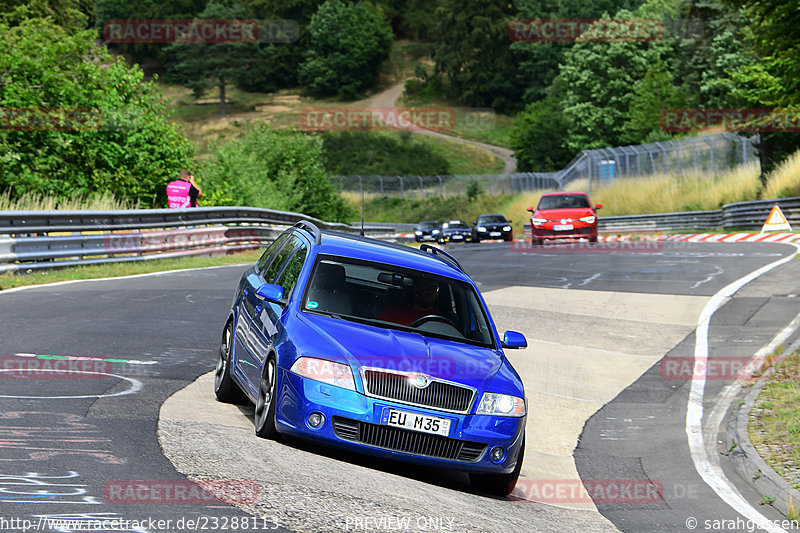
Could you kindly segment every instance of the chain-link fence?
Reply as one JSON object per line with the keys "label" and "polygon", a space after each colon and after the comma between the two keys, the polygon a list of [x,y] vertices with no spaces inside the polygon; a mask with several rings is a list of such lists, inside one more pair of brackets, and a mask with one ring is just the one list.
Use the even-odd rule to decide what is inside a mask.
{"label": "chain-link fence", "polygon": [[731,133],[716,133],[706,135],[640,145],[586,150],[577,155],[568,166],[558,172],[525,172],[509,174],[479,175],[391,176],[331,176],[332,183],[341,191],[362,192],[384,196],[418,197],[460,195],[467,194],[475,185],[488,194],[515,193],[526,191],[548,189],[563,190],[570,182],[587,178],[590,190],[593,184],[608,184],[617,179],[643,177],[660,174],[675,175],[690,173],[713,175],[739,166],[757,162],[758,156],[754,139]]}

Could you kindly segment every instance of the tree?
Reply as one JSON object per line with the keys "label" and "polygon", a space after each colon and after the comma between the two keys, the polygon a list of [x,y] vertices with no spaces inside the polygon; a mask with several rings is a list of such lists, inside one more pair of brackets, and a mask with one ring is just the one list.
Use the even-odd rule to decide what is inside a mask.
{"label": "tree", "polygon": [[[521,99],[527,103],[546,98],[548,87],[552,84],[559,72],[559,66],[563,61],[564,53],[573,46],[573,42],[532,42],[516,41],[511,44],[511,50],[519,66],[519,73],[524,91]],[[514,3],[519,8],[514,19],[592,19],[601,17],[605,13],[615,13],[622,9],[633,10],[641,4],[643,0],[519,0]]]}
{"label": "tree", "polygon": [[392,31],[384,19],[364,3],[347,5],[338,0],[326,0],[311,19],[308,29],[310,36],[310,45],[304,62],[299,69],[299,81],[316,95],[336,95],[346,98],[352,98],[360,91],[374,83],[381,63],[390,53],[393,36]]}
{"label": "tree", "polygon": [[[254,42],[228,43],[209,43],[177,42],[170,45],[165,53],[169,59],[168,74],[170,79],[192,89],[198,98],[215,85],[219,89],[220,111],[221,118],[226,116],[226,84],[244,75],[259,53],[259,46]],[[226,3],[222,0],[211,0],[197,20],[212,19],[233,20],[246,18],[246,11],[239,5]]]}
{"label": "tree", "polygon": [[567,146],[567,123],[562,111],[560,102],[554,95],[547,98],[530,104],[523,111],[517,115],[511,139],[511,148],[514,149],[518,164],[517,171],[534,171],[539,172],[556,171],[565,167],[571,159],[573,153]]}
{"label": "tree", "polygon": [[90,0],[5,0],[0,9],[0,21],[12,26],[16,26],[27,20],[37,18],[48,18],[68,32],[72,32],[85,29],[92,11]]}
{"label": "tree", "polygon": [[663,109],[671,109],[682,108],[686,106],[687,99],[681,91],[675,87],[673,78],[664,63],[659,59],[649,66],[643,78],[635,83],[629,109],[629,116],[623,126],[623,132],[620,138],[624,144],[640,144],[660,132],[660,140],[667,140],[672,136],[662,130],[661,113]]}
{"label": "tree", "polygon": [[432,32],[436,73],[444,77],[448,96],[470,106],[489,107],[504,111],[519,109],[522,89],[516,62],[509,48],[508,24],[514,13],[512,3],[502,0],[439,0],[435,12],[436,25]]}
{"label": "tree", "polygon": [[[48,20],[33,19],[11,28],[0,23],[0,72],[4,73],[0,85],[0,106],[4,127],[0,129],[0,190],[9,190],[15,198],[29,191],[61,197],[99,192],[111,192],[125,200],[144,200],[146,204],[164,205],[166,184],[181,168],[191,166],[192,146],[178,128],[167,121],[163,97],[153,82],[143,83],[143,72],[137,67],[128,67],[122,59],[114,60],[105,49],[95,47],[93,31],[82,31],[71,34]],[[15,119],[11,110],[21,110]],[[44,121],[48,116],[54,122]]]}
{"label": "tree", "polygon": [[275,131],[262,122],[250,126],[242,136],[215,147],[209,159],[202,169],[207,203],[214,205],[231,205],[250,206],[292,211],[330,221],[348,221],[354,214],[332,187],[323,164],[322,143],[320,138],[289,130]]}

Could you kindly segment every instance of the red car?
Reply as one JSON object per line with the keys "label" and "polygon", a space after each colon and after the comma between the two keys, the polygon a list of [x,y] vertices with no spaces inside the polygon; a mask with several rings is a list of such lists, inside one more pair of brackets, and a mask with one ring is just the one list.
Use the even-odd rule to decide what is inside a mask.
{"label": "red car", "polygon": [[586,193],[582,192],[556,192],[554,193],[547,193],[542,196],[536,208],[529,207],[528,211],[532,212],[531,220],[532,240],[532,245],[538,245],[547,239],[575,239],[584,238],[592,242],[597,242],[597,218],[596,211],[603,207],[599,203],[593,207]]}

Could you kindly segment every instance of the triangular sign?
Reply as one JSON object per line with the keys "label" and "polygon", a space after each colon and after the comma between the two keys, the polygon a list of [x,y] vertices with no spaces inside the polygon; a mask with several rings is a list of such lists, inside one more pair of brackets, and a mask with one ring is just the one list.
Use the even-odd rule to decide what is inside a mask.
{"label": "triangular sign", "polygon": [[777,204],[772,209],[761,231],[763,233],[768,231],[783,230],[792,231],[792,229],[786,218]]}

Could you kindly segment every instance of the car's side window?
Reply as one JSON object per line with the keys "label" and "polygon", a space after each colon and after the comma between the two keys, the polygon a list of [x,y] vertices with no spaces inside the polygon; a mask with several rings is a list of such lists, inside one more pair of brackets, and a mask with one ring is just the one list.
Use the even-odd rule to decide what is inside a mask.
{"label": "car's side window", "polygon": [[257,270],[262,274],[269,262],[269,260],[288,238],[288,234],[282,234],[267,248],[260,258],[257,263]]}
{"label": "car's side window", "polygon": [[286,261],[303,242],[295,236],[291,236],[275,255],[263,273],[263,280],[268,283],[273,283],[277,276],[281,271]]}
{"label": "car's side window", "polygon": [[296,284],[308,253],[307,245],[301,243],[300,247],[288,261],[275,284],[283,286],[284,297],[288,299]]}

